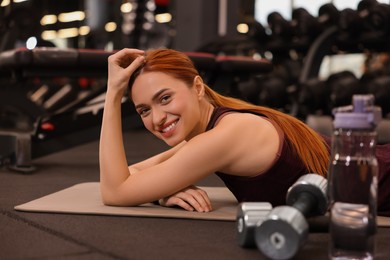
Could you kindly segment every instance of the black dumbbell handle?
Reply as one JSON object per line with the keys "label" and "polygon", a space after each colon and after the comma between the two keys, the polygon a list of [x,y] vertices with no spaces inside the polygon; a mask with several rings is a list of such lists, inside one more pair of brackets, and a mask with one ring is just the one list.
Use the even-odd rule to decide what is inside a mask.
{"label": "black dumbbell handle", "polygon": [[317,199],[310,193],[308,192],[301,192],[298,196],[297,200],[294,202],[292,206],[301,212],[304,216],[308,216],[312,210],[316,208]]}

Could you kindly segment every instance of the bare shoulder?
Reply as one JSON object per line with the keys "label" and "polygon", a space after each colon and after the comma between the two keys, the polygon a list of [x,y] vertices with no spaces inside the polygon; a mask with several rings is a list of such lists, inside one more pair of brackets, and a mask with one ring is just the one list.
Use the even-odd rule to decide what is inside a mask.
{"label": "bare shoulder", "polygon": [[218,123],[215,127],[215,129],[223,129],[226,131],[232,131],[236,133],[237,129],[242,135],[256,133],[256,135],[263,133],[267,137],[267,133],[271,134],[277,133],[275,126],[271,122],[271,121],[264,117],[250,113],[230,113],[223,117]]}
{"label": "bare shoulder", "polygon": [[278,132],[275,126],[267,118],[249,113],[232,113],[223,117],[213,129],[214,133],[213,136],[222,136],[224,140],[220,140],[219,145],[224,146],[228,153],[231,163],[225,167],[224,171],[236,175],[256,175],[268,168],[274,162],[279,150],[281,140]]}

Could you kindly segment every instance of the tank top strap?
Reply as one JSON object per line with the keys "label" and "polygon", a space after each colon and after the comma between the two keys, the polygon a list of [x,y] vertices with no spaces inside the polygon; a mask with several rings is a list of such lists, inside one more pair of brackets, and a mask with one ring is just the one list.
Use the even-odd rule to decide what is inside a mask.
{"label": "tank top strap", "polygon": [[207,131],[213,128],[218,121],[221,116],[226,113],[230,112],[237,111],[237,110],[231,108],[225,107],[216,107],[213,112],[210,118],[210,120],[206,128],[206,132]]}

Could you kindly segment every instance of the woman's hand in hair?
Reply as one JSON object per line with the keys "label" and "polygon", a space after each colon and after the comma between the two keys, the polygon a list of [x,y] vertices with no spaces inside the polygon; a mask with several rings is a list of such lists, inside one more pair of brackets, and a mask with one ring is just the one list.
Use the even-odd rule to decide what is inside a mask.
{"label": "woman's hand in hair", "polygon": [[211,202],[207,194],[204,190],[192,185],[176,193],[165,198],[159,200],[159,204],[162,206],[170,207],[174,206],[178,206],[188,211],[208,212],[212,210]]}
{"label": "woman's hand in hair", "polygon": [[112,55],[108,59],[108,90],[111,91],[111,90],[120,92],[122,94],[124,93],[128,85],[129,79],[134,71],[142,64],[143,64],[145,60],[144,55],[144,51],[136,49],[128,49],[126,48],[119,51]]}

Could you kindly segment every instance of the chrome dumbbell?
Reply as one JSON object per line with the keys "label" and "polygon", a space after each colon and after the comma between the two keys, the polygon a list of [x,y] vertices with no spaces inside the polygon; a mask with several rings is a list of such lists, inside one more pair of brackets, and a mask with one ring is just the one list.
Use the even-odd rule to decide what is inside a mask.
{"label": "chrome dumbbell", "polygon": [[323,177],[317,174],[307,174],[298,179],[288,190],[286,200],[286,206],[279,206],[274,208],[260,224],[255,227],[255,243],[259,250],[267,257],[273,259],[289,259],[293,257],[303,245],[307,238],[309,227],[306,217],[321,215],[325,214],[328,208],[327,189],[327,180]]}
{"label": "chrome dumbbell", "polygon": [[244,202],[239,204],[237,212],[236,223],[236,233],[238,244],[243,247],[247,248],[256,247],[256,245],[254,236],[254,232],[257,225],[262,222],[271,211],[273,206],[267,202]]}

